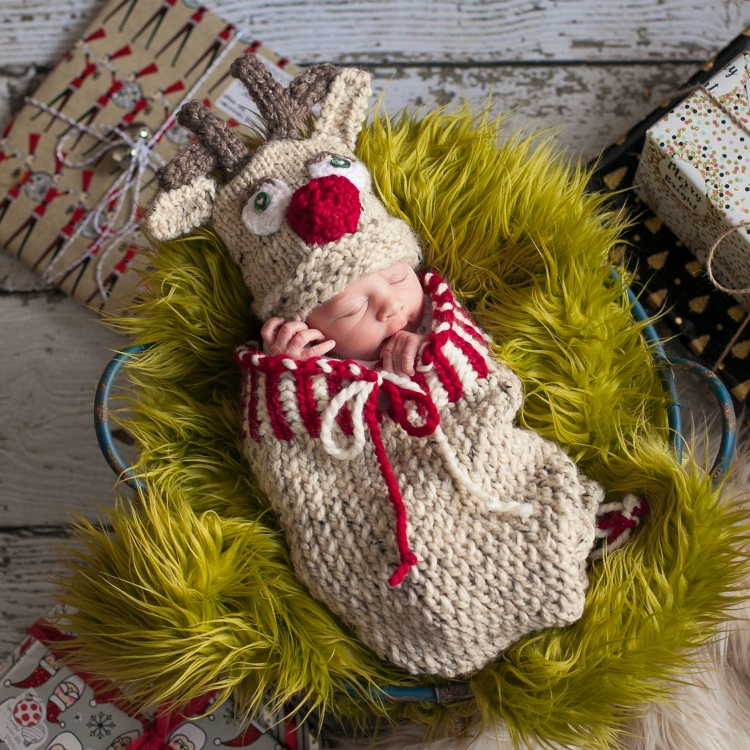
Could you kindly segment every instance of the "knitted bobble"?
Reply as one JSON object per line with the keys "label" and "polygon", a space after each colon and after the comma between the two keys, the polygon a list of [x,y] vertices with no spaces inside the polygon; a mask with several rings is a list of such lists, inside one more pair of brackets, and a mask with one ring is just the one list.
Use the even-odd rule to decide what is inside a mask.
{"label": "knitted bobble", "polygon": [[287,216],[288,224],[297,235],[308,244],[324,244],[338,241],[344,234],[356,232],[361,212],[359,191],[351,181],[339,175],[330,175],[312,180],[295,191],[292,197]]}

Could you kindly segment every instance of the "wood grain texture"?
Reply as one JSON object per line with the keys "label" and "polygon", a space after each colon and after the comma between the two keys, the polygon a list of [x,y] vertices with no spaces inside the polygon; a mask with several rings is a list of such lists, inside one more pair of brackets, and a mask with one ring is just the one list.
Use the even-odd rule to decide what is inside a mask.
{"label": "wood grain texture", "polygon": [[[105,328],[91,312],[72,299],[53,293],[0,295],[0,385],[0,527],[64,524],[76,510],[95,516],[92,502],[111,503],[114,477],[99,451],[93,427],[93,402],[96,384],[113,351],[124,344],[123,338]],[[127,446],[117,444],[124,456],[129,455]]]}
{"label": "wood grain texture", "polygon": [[[750,23],[750,8],[745,0],[624,0],[601,2],[586,0],[427,0],[278,0],[249,3],[245,0],[215,0],[206,4],[231,22],[249,28],[252,34],[285,56],[300,62],[332,60],[342,62],[375,61],[446,61],[454,63],[511,61],[602,60],[704,60]],[[0,6],[0,47],[3,63],[36,63],[50,65],[77,39],[104,4],[103,0],[72,0],[62,3],[45,0],[5,0]]]}
{"label": "wood grain texture", "polygon": [[695,69],[691,63],[671,66],[654,65],[633,67],[609,66],[584,67],[574,66],[493,68],[479,67],[457,68],[447,66],[391,68],[380,66],[373,68],[375,94],[379,95],[385,90],[384,103],[388,112],[395,112],[404,107],[436,103],[458,108],[465,98],[475,108],[481,108],[491,95],[493,113],[508,113],[511,122],[519,127],[547,130],[556,134],[561,147],[572,156],[581,155],[585,161],[592,159],[607,145],[655,108],[662,98],[681,87]]}
{"label": "wood grain texture", "polygon": [[0,623],[0,659],[9,654],[22,639],[27,628],[53,608],[55,588],[50,578],[63,572],[63,566],[60,561],[61,548],[72,545],[71,533],[63,528],[28,527],[22,529],[0,531]]}
{"label": "wood grain texture", "polygon": [[0,295],[11,293],[24,293],[46,291],[52,291],[53,287],[44,283],[39,275],[30,271],[20,262],[4,251],[0,249]]}

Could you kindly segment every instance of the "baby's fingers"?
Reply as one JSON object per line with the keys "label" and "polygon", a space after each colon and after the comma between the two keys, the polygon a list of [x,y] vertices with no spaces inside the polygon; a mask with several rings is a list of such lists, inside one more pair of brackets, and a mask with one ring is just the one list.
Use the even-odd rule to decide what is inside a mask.
{"label": "baby's fingers", "polygon": [[401,352],[401,371],[398,375],[414,375],[414,361],[417,357],[420,341],[415,337],[409,336],[404,342]]}
{"label": "baby's fingers", "polygon": [[324,338],[323,334],[319,330],[306,328],[294,336],[287,348],[286,353],[290,356],[296,359],[304,359],[302,355],[307,353],[306,346],[312,341]]}
{"label": "baby's fingers", "polygon": [[396,359],[397,374],[404,376],[412,376],[415,374],[414,365],[419,346],[419,342],[415,337],[409,336],[404,336],[399,342],[395,359]]}
{"label": "baby's fingers", "polygon": [[395,337],[390,337],[381,348],[380,353],[380,357],[382,360],[382,368],[387,372],[394,372],[393,354],[395,343]]}
{"label": "baby's fingers", "polygon": [[275,343],[279,327],[284,324],[284,319],[279,317],[274,317],[265,322],[261,330],[261,336],[264,342],[270,345]]}
{"label": "baby's fingers", "polygon": [[289,356],[295,356],[290,350],[293,341],[300,332],[309,330],[304,322],[298,321],[286,322],[278,332],[275,340],[270,348],[271,354],[277,355],[280,354],[286,354]]}
{"label": "baby's fingers", "polygon": [[322,356],[333,349],[336,345],[335,340],[327,340],[323,342],[315,345],[303,351],[299,357],[299,359],[304,360],[314,357]]}

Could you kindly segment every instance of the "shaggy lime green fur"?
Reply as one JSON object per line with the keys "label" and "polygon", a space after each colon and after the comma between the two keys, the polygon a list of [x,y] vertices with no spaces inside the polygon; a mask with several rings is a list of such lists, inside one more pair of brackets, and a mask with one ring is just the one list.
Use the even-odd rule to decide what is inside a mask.
{"label": "shaggy lime green fur", "polygon": [[592,568],[585,614],[574,626],[529,636],[471,679],[477,699],[455,706],[358,703],[336,689],[341,685],[426,684],[380,662],[296,582],[280,528],[243,459],[238,427],[240,374],[232,359],[233,347],[258,333],[240,276],[217,237],[204,230],[156,248],[147,294],[136,306],[137,315],[118,326],[154,347],[128,367],[134,398],[129,426],[141,447],[136,469],[149,489],[136,508],[123,502],[105,518],[115,533],[81,522],[78,535],[88,551],[72,553],[64,600],[79,611],[71,619],[79,636],[76,666],[111,679],[142,703],[182,702],[210,690],[234,691],[245,709],[255,708],[268,691],[276,702],[308,700],[324,709],[360,716],[368,709],[384,717],[451,725],[478,709],[485,723],[505,719],[517,740],[534,739],[599,747],[616,741],[624,721],[651,701],[664,699],[670,679],[679,675],[689,651],[709,638],[731,602],[743,566],[736,552],[744,538],[738,510],[722,503],[698,468],[683,470],[668,449],[664,395],[621,286],[608,280],[608,259],[617,243],[623,220],[604,211],[602,198],[585,194],[586,172],[561,160],[549,143],[518,136],[498,138],[498,121],[433,111],[392,121],[380,116],[361,135],[358,152],[371,169],[383,200],[420,233],[427,263],[449,278],[480,324],[494,336],[496,354],[522,376],[527,394],[519,422],[562,444],[586,474],[602,483],[613,497],[629,492],[646,494],[653,512],[626,546]]}

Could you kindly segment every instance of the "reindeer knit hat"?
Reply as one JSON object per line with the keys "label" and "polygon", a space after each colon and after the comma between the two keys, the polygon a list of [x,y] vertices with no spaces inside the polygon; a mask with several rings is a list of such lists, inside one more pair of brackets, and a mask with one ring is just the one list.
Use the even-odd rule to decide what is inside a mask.
{"label": "reindeer knit hat", "polygon": [[[160,190],[144,223],[148,231],[156,240],[170,240],[209,220],[242,270],[244,281],[253,295],[254,312],[263,320],[276,316],[289,320],[304,320],[313,308],[330,299],[360,277],[402,261],[414,267],[422,260],[418,239],[405,222],[391,215],[376,195],[367,169],[353,154],[371,92],[368,72],[326,64],[310,67],[283,89],[254,54],[235,59],[230,72],[245,85],[266,123],[266,141],[253,154],[225,122],[199,101],[190,101],[178,114],[178,123],[194,132],[198,139],[158,172]],[[302,119],[318,102],[322,108],[310,135],[301,138]],[[209,174],[220,166],[228,181],[221,188]]]}

